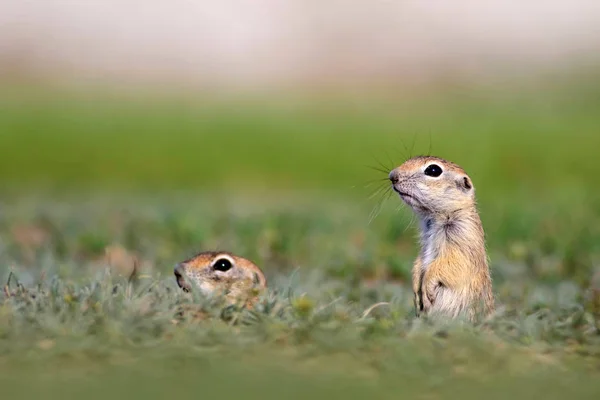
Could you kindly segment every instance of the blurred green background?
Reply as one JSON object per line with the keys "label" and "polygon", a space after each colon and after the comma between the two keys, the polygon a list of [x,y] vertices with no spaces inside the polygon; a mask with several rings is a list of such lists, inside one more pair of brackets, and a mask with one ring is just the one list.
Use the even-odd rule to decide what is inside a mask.
{"label": "blurred green background", "polygon": [[[3,277],[11,270],[29,287],[49,285],[48,300],[4,303],[0,364],[4,393],[21,398],[66,398],[120,396],[147,398],[214,396],[261,398],[298,397],[397,398],[398,393],[420,398],[507,396],[529,398],[534,393],[557,399],[577,393],[578,398],[596,398],[599,343],[594,328],[599,314],[588,294],[600,257],[600,191],[597,184],[600,113],[600,86],[594,74],[580,74],[577,79],[549,79],[519,90],[519,85],[447,85],[415,93],[294,94],[221,98],[206,96],[39,87],[8,86],[0,95],[0,178],[2,182]],[[442,343],[432,330],[414,334],[404,321],[411,313],[409,295],[404,289],[377,289],[382,281],[409,287],[411,261],[417,252],[413,218],[394,195],[386,200],[386,171],[412,155],[430,152],[461,164],[473,178],[486,231],[496,292],[502,305],[524,313],[505,317],[493,329],[508,341],[490,344],[485,334],[456,334]],[[266,271],[272,289],[285,301],[285,288],[300,271],[298,294],[308,291],[322,310],[339,295],[341,311],[308,323],[269,317],[250,330],[214,328],[219,324],[191,325],[176,342],[171,335],[182,335],[161,313],[176,309],[160,300],[156,316],[144,318],[143,293],[121,299],[126,314],[102,313],[101,334],[82,334],[95,319],[71,305],[70,292],[83,299],[99,284],[88,281],[102,265],[107,246],[116,245],[140,258],[147,273],[158,274],[160,287],[172,287],[171,264],[204,248],[228,248],[257,262]],[[376,317],[371,325],[361,326],[362,314],[373,303],[398,299],[390,317]],[[114,298],[99,297],[102,309],[111,310]],[[315,281],[305,277],[311,270],[323,275]]]}
{"label": "blurred green background", "polygon": [[275,95],[250,95],[215,99],[209,95],[145,93],[72,89],[64,90],[10,88],[1,92],[0,136],[0,176],[5,188],[26,186],[43,189],[92,189],[209,190],[226,188],[233,191],[324,190],[331,192],[348,192],[386,175],[372,168],[389,169],[411,156],[430,152],[459,163],[473,176],[480,197],[487,199],[502,197],[509,198],[523,192],[533,197],[547,192],[567,194],[575,197],[594,194],[600,164],[594,161],[600,138],[598,134],[600,88],[596,74],[580,74],[573,77],[558,75],[519,90],[519,81],[493,85],[445,85],[426,91],[373,93],[366,90],[349,94]]}
{"label": "blurred green background", "polygon": [[[172,7],[149,1],[143,10],[131,3],[41,4],[15,2],[0,18],[0,277],[4,282],[0,312],[0,392],[14,398],[179,397],[344,398],[532,398],[598,398],[600,361],[600,166],[599,12],[583,4],[548,4],[543,9],[515,2],[492,5],[391,2],[368,8],[325,2],[267,7],[206,1]],[[415,218],[388,189],[387,172],[411,156],[428,153],[464,166],[474,182],[487,241],[500,316],[479,326],[436,326],[413,318],[409,271],[417,251]],[[224,248],[255,261],[268,276],[270,290],[264,307],[229,320],[217,313],[207,320],[179,320],[178,308],[187,301],[172,280],[172,265],[200,250]],[[126,283],[134,258],[141,267],[140,282]]]}

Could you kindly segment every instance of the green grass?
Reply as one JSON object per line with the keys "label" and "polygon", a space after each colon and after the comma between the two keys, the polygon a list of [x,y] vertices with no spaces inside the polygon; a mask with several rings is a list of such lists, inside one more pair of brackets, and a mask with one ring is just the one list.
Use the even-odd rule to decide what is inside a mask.
{"label": "green grass", "polygon": [[[400,395],[422,398],[478,397],[491,391],[490,396],[527,398],[534,393],[555,399],[574,394],[578,398],[594,398],[600,389],[598,377],[600,365],[600,299],[589,292],[593,270],[584,260],[577,269],[569,269],[570,256],[559,248],[544,250],[539,236],[520,249],[509,235],[490,239],[495,290],[500,305],[497,317],[476,326],[414,319],[409,280],[410,262],[415,253],[413,229],[404,229],[409,220],[406,211],[386,208],[372,224],[367,226],[369,208],[338,201],[306,201],[297,209],[284,202],[237,200],[224,203],[206,198],[116,198],[64,202],[8,202],[2,205],[2,278],[9,281],[0,309],[0,367],[3,392],[26,399],[48,392],[57,398],[113,396],[143,397],[216,395],[277,398],[290,389],[297,398],[329,396],[391,398]],[[196,295],[180,293],[171,274],[173,264],[203,248],[231,248],[264,267],[271,287],[256,310],[224,309]],[[118,245],[139,258],[142,269],[136,281],[127,281],[131,265],[127,258],[112,265],[103,255],[108,245]],[[204,320],[178,315],[180,304],[195,303],[210,316]],[[576,259],[596,258],[598,252],[588,245]],[[569,243],[579,232],[568,229],[560,237]],[[489,232],[500,231],[493,219],[487,225]],[[589,224],[597,224],[599,216],[588,212]]]}
{"label": "green grass", "polygon": [[410,154],[431,152],[455,161],[471,174],[482,199],[524,191],[528,194],[567,188],[577,196],[592,191],[600,170],[600,163],[593,162],[600,144],[598,107],[600,88],[592,81],[572,87],[542,88],[526,92],[501,90],[497,87],[455,89],[430,95],[375,96],[284,98],[259,97],[218,102],[205,98],[164,98],[157,95],[133,95],[122,98],[115,95],[72,92],[30,92],[5,90],[0,96],[0,179],[7,185],[37,184],[56,189],[90,187],[141,189],[196,189],[235,188],[239,190],[309,189],[350,190],[383,175],[370,168],[383,164],[387,168],[399,163]]}
{"label": "green grass", "polygon": [[[600,191],[596,182],[600,167],[597,161],[600,90],[593,81],[580,84],[501,92],[496,88],[460,89],[424,96],[295,100],[255,100],[216,103],[207,100],[72,94],[58,91],[2,91],[0,113],[0,281],[8,282],[0,299],[0,388],[3,398],[146,398],[219,396],[226,398],[475,398],[597,398],[600,391]],[[414,219],[395,196],[387,200],[372,223],[369,216],[383,195],[368,196],[385,183],[385,174],[368,166],[389,168],[411,154],[427,152],[431,143],[432,152],[465,166],[475,182],[488,245],[499,310],[497,316],[476,325],[413,318],[410,268],[417,251]],[[177,290],[171,266],[200,250],[227,249],[255,261],[266,273],[270,288],[255,311],[219,308],[209,300]],[[192,302],[209,316],[202,320],[178,315],[179,306]],[[141,271],[136,281],[128,282],[132,256],[138,258]],[[104,257],[111,245],[125,252],[113,265]]]}

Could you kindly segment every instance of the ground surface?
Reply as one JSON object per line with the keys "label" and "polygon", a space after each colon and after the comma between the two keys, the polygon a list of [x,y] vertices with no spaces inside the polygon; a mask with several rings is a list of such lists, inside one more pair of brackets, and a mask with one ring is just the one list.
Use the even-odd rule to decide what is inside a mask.
{"label": "ground surface", "polygon": [[[599,143],[598,93],[591,84],[515,95],[478,89],[444,97],[388,100],[377,103],[346,102],[224,105],[105,97],[92,99],[72,94],[5,92],[0,117],[0,176],[5,184],[0,205],[0,278],[6,283],[0,306],[0,387],[6,398],[104,398],[112,396],[143,398],[218,396],[256,398],[325,398],[337,395],[349,398],[532,398],[597,398],[600,391],[600,192],[596,183],[600,165],[595,158]],[[431,142],[433,153],[463,164],[474,180],[486,232],[499,310],[496,316],[476,326],[439,323],[414,319],[409,285],[411,261],[416,254],[415,224],[408,212],[393,195],[378,209],[384,190],[369,198],[384,182],[386,169],[411,154],[428,152]],[[172,265],[199,250],[225,248],[252,259],[265,270],[271,289],[255,311],[215,308],[205,299],[180,293],[172,276]],[[195,303],[198,312],[179,315],[182,304]],[[137,278],[128,281],[135,258],[139,267]]]}

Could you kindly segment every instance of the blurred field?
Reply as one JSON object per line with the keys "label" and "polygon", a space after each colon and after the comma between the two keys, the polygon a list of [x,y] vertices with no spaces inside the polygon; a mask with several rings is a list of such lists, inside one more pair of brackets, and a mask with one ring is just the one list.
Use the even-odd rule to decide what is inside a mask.
{"label": "blurred field", "polygon": [[382,176],[368,167],[391,166],[400,162],[410,154],[431,152],[456,161],[471,173],[483,199],[526,190],[528,194],[568,187],[577,195],[593,191],[600,164],[593,162],[600,140],[597,130],[600,87],[594,75],[586,80],[564,83],[557,77],[554,84],[520,88],[519,80],[502,85],[453,87],[431,94],[404,92],[369,95],[359,91],[343,95],[253,96],[215,100],[210,96],[164,96],[140,93],[124,94],[96,91],[44,91],[6,90],[1,94],[0,131],[0,176],[5,186],[36,182],[62,188],[69,187],[168,189],[231,187],[247,190],[257,186],[261,189],[314,189],[347,190]]}
{"label": "blurred field", "polygon": [[[135,94],[8,88],[0,94],[0,280],[7,282],[0,307],[0,386],[7,397],[92,398],[123,396],[133,398],[213,396],[263,398],[347,397],[488,398],[597,398],[600,388],[600,202],[598,149],[600,145],[600,86],[593,77],[580,81],[553,80],[552,85],[521,87],[517,81],[505,86],[451,87],[441,92],[359,94],[222,99]],[[500,313],[476,327],[413,319],[409,281],[411,262],[416,253],[414,220],[394,195],[383,204],[380,214],[369,224],[371,214],[384,193],[368,198],[383,184],[386,170],[411,155],[430,152],[462,164],[474,180],[487,237]],[[199,250],[226,248],[252,259],[266,271],[271,289],[257,311],[216,309],[204,299],[194,298],[210,319],[177,319],[178,306],[190,300],[175,287],[172,265]],[[137,281],[126,282],[135,256],[143,269]]]}

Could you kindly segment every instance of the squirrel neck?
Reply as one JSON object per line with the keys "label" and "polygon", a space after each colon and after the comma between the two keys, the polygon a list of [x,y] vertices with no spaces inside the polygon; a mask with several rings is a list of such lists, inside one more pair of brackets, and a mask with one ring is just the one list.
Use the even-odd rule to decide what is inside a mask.
{"label": "squirrel neck", "polygon": [[487,266],[487,259],[483,227],[475,205],[444,213],[429,213],[421,216],[421,256],[423,265],[426,266],[439,257],[444,257],[447,253],[461,254],[469,264]]}

